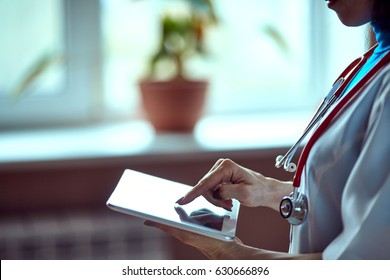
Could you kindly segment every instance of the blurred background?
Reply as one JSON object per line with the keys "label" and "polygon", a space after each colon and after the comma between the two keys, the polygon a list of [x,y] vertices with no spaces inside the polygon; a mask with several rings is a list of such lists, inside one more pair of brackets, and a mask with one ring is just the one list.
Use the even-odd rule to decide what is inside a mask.
{"label": "blurred background", "polygon": [[[366,27],[348,28],[343,26],[332,11],[328,11],[325,1],[207,0],[0,0],[0,192],[0,259],[202,259],[202,255],[153,229],[144,227],[142,221],[107,210],[105,203],[125,169],[129,168],[192,185],[204,175],[219,157],[231,158],[240,164],[279,179],[292,179],[289,175],[274,168],[274,158],[285,151],[300,134],[311,113],[344,67],[367,48],[370,30]],[[146,112],[139,81],[171,81],[178,80],[207,80],[208,87],[200,117],[193,128],[185,130],[161,130],[155,127]],[[263,208],[252,209],[242,208],[240,216],[238,235],[248,245],[286,251],[288,247],[288,225],[275,213]],[[183,97],[173,111],[190,111]],[[177,75],[178,58],[184,63],[184,75]]]}

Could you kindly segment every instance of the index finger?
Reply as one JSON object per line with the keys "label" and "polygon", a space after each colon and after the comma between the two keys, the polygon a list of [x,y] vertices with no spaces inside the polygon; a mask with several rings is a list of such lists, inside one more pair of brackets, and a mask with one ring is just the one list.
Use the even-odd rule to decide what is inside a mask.
{"label": "index finger", "polygon": [[226,162],[230,160],[220,160],[205,176],[200,180],[198,184],[194,186],[194,188],[187,193],[178,203],[181,205],[189,203],[198,197],[203,195],[211,202],[218,206],[222,206],[225,204],[217,205],[221,203],[214,203],[218,200],[213,198],[213,193],[219,189],[223,184],[230,181],[232,177],[233,172],[231,169],[231,165],[226,163]]}

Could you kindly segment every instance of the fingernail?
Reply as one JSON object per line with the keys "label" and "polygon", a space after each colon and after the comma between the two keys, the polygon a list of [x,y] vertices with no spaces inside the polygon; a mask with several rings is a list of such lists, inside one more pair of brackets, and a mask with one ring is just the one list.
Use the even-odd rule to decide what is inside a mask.
{"label": "fingernail", "polygon": [[232,208],[224,207],[223,206],[224,209],[230,212],[232,212]]}
{"label": "fingernail", "polygon": [[224,207],[224,209],[230,212],[232,211],[233,205],[232,201],[231,200],[227,202],[227,206]]}
{"label": "fingernail", "polygon": [[184,196],[180,198],[174,203],[180,204],[184,197]]}
{"label": "fingernail", "polygon": [[157,223],[149,220],[146,220],[144,223],[144,225],[154,227],[158,224]]}

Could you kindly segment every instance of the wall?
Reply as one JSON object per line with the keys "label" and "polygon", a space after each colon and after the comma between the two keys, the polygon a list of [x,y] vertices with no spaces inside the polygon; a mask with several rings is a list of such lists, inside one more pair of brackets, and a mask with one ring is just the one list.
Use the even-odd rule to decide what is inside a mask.
{"label": "wall", "polygon": [[[64,213],[72,213],[77,216],[81,213],[90,213],[112,217],[123,216],[107,209],[105,203],[124,169],[129,168],[188,184],[193,185],[207,172],[218,158],[230,158],[242,165],[259,171],[268,176],[272,176],[282,179],[288,179],[283,171],[274,168],[274,157],[286,149],[263,149],[259,150],[207,152],[184,154],[149,155],[128,157],[89,159],[11,164],[0,164],[0,217],[2,221],[14,218],[21,219],[25,217],[33,218],[49,214],[58,216]],[[286,251],[288,247],[288,224],[280,218],[278,213],[262,208],[249,208],[241,207],[239,221],[238,236],[245,244],[269,249]],[[183,259],[200,259],[205,258],[199,252],[162,234],[157,236],[163,241],[162,250],[168,250],[162,258]],[[157,231],[144,227],[136,218],[125,217],[129,220],[139,224],[143,231]],[[160,258],[160,255],[147,256],[139,254],[140,258]],[[69,255],[70,259],[78,256]],[[131,247],[127,250],[138,250]],[[137,251],[133,256],[137,259]],[[46,258],[40,254],[40,258]],[[105,258],[101,254],[99,258]]]}

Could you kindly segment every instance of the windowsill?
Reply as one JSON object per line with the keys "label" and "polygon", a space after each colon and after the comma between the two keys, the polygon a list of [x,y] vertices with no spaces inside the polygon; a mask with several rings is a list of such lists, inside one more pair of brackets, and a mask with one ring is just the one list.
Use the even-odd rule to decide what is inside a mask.
{"label": "windowsill", "polygon": [[88,159],[178,155],[200,154],[219,151],[232,151],[266,149],[288,147],[299,137],[309,117],[308,113],[297,113],[293,114],[252,115],[232,116],[216,116],[203,118],[196,127],[193,134],[156,134],[150,124],[145,121],[133,121],[99,124],[81,127],[76,127],[4,132],[0,134],[0,167],[6,168],[14,165],[40,162]]}

